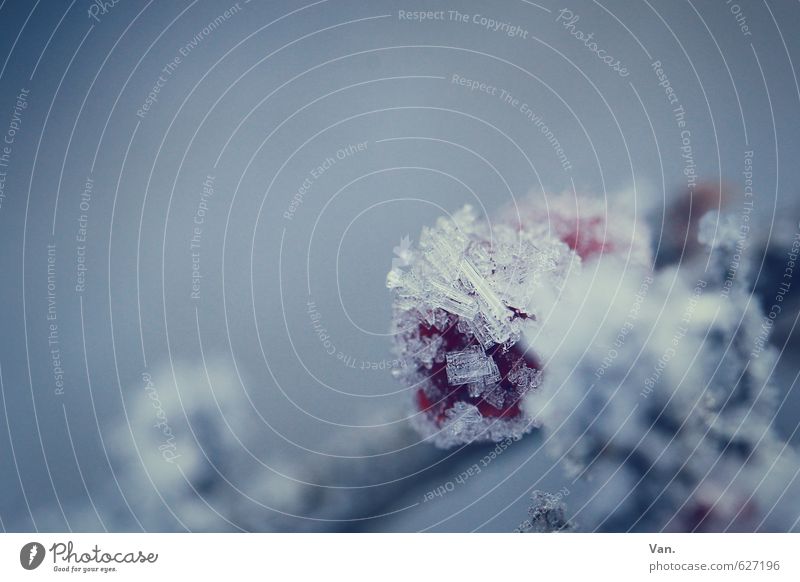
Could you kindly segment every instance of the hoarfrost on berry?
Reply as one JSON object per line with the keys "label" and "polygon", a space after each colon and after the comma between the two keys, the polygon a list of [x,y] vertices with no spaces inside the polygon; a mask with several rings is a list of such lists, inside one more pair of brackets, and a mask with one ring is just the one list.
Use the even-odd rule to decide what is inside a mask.
{"label": "hoarfrost on berry", "polygon": [[[543,380],[537,342],[521,339],[535,337],[541,320],[557,306],[568,276],[581,270],[582,262],[620,254],[639,266],[651,257],[642,242],[647,230],[621,215],[608,223],[604,204],[592,203],[577,209],[568,196],[553,197],[549,206],[539,207],[535,202],[524,203],[516,221],[506,212],[496,224],[480,218],[469,204],[451,216],[439,218],[433,226],[422,228],[417,249],[403,239],[387,278],[387,286],[395,291],[393,325],[396,357],[407,364],[392,373],[413,390],[416,412],[412,423],[427,438],[443,448],[475,441],[496,441],[526,433],[537,425],[520,406],[522,398],[536,390]],[[460,420],[468,409],[469,422]]]}

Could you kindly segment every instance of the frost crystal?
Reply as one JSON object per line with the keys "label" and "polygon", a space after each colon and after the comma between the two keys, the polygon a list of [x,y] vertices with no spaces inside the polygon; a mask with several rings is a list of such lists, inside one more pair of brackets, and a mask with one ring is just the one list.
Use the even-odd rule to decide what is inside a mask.
{"label": "frost crystal", "polygon": [[[612,236],[606,236],[608,229],[603,206],[591,205],[586,213],[576,210],[565,197],[556,197],[547,208],[530,201],[525,207],[526,221],[504,218],[495,225],[479,218],[470,205],[422,230],[417,249],[404,238],[387,278],[387,286],[395,292],[393,331],[395,335],[395,354],[408,365],[393,371],[393,375],[415,390],[415,428],[442,448],[474,441],[497,441],[529,431],[536,425],[520,406],[522,397],[537,389],[542,380],[541,365],[534,342],[530,347],[521,336],[535,336],[540,319],[548,316],[556,304],[569,272],[579,270],[584,256],[593,257],[629,251],[640,259],[650,255],[639,249],[627,227],[615,230]],[[647,234],[640,228],[637,237]]]}
{"label": "frost crystal", "polygon": [[457,402],[452,408],[447,410],[446,415],[446,428],[455,436],[457,436],[472,432],[475,427],[480,424],[483,418],[478,410],[475,406],[461,402]]}
{"label": "frost crystal", "polygon": [[531,495],[531,505],[528,511],[529,518],[519,525],[515,531],[519,533],[545,533],[573,531],[576,527],[566,517],[566,506],[561,500],[561,495],[555,495],[535,489]]}
{"label": "frost crystal", "polygon": [[448,381],[451,385],[474,384],[481,386],[494,383],[500,380],[500,375],[496,364],[492,358],[487,356],[480,347],[473,346],[462,351],[450,352],[446,354],[446,369]]}
{"label": "frost crystal", "polygon": [[[491,241],[483,238],[488,234],[486,225],[479,224],[472,208],[467,205],[450,219],[440,217],[435,228],[423,228],[418,252],[414,255],[408,248],[403,251],[404,262],[411,266],[409,270],[402,270],[399,260],[387,276],[387,287],[397,290],[398,306],[405,308],[440,309],[470,321],[483,346],[517,341],[520,326],[514,323],[514,312],[509,308],[517,298],[508,292],[513,291],[507,265],[513,261],[524,264],[527,258],[539,265],[541,270],[555,270],[553,258],[558,254],[549,249],[548,257],[528,245],[531,256],[515,254],[513,233],[504,233],[509,239],[507,243],[492,246]],[[532,280],[539,274],[526,265],[526,270],[519,269],[517,285],[525,282],[519,276],[528,275],[525,279]]]}
{"label": "frost crystal", "polygon": [[733,246],[739,234],[739,228],[736,222],[736,217],[732,215],[722,215],[717,211],[710,211],[701,218],[698,225],[698,242],[711,248]]}

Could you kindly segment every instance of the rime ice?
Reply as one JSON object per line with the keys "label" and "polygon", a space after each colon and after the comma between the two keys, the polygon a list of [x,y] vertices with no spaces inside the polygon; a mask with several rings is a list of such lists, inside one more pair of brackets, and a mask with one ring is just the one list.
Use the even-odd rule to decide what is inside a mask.
{"label": "rime ice", "polygon": [[520,533],[543,533],[566,532],[575,530],[575,525],[566,518],[566,506],[561,500],[561,494],[556,495],[535,489],[530,496],[531,502],[528,512],[529,518],[519,525],[515,532]]}
{"label": "rime ice", "polygon": [[440,217],[433,226],[422,228],[417,249],[406,239],[394,250],[397,256],[387,277],[387,287],[395,291],[393,327],[396,356],[410,365],[392,372],[414,391],[415,416],[412,423],[423,435],[442,448],[477,441],[498,441],[510,436],[519,437],[536,425],[519,406],[522,398],[536,390],[543,379],[535,342],[520,341],[523,335],[534,337],[541,317],[546,316],[557,302],[568,273],[580,270],[584,259],[597,260],[607,254],[626,252],[640,262],[650,255],[640,249],[634,222],[615,221],[625,227],[607,227],[604,206],[595,203],[580,210],[565,197],[555,197],[542,206],[532,200],[515,215],[508,213],[495,224],[479,218],[468,204],[450,217]]}
{"label": "rime ice", "polygon": [[448,381],[453,386],[468,384],[480,386],[491,385],[500,380],[499,371],[493,359],[485,354],[479,346],[472,346],[462,351],[449,352],[445,355],[447,364],[446,369]]}

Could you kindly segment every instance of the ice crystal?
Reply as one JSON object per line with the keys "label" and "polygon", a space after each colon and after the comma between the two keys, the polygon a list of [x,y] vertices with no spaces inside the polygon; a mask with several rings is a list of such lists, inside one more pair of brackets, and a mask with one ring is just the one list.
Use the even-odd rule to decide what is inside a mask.
{"label": "ice crystal", "polygon": [[563,279],[563,264],[569,252],[558,240],[542,239],[538,245],[502,225],[490,233],[488,224],[478,221],[473,209],[468,204],[451,218],[440,218],[433,228],[423,227],[418,251],[403,251],[411,268],[405,270],[396,264],[387,277],[387,286],[397,291],[397,305],[402,308],[415,309],[423,313],[428,309],[440,309],[464,319],[485,348],[495,344],[513,343],[519,338],[520,324],[512,308],[524,308],[526,301],[520,287],[530,288],[545,284],[558,284],[559,278]]}
{"label": "ice crystal", "polygon": [[721,214],[717,211],[711,211],[703,215],[698,224],[698,241],[702,244],[710,248],[730,248],[734,247],[742,229],[736,216],[732,214]]}
{"label": "ice crystal", "polygon": [[496,364],[492,358],[486,355],[480,347],[472,346],[462,351],[449,352],[445,354],[447,364],[446,370],[449,383],[454,386],[465,384],[475,384],[482,386],[500,381],[500,375]]}
{"label": "ice crystal", "polygon": [[456,402],[453,407],[447,410],[445,415],[446,419],[445,425],[450,432],[455,436],[463,435],[465,433],[472,432],[472,429],[480,424],[483,418],[478,410],[475,406],[462,402]]}
{"label": "ice crystal", "polygon": [[[540,318],[547,316],[557,302],[569,273],[580,270],[583,259],[594,260],[607,254],[627,253],[642,261],[650,255],[636,246],[645,230],[636,231],[634,222],[616,220],[608,227],[603,205],[589,204],[585,212],[573,208],[568,197],[554,197],[551,206],[540,208],[534,200],[524,205],[525,221],[513,220],[506,213],[495,225],[479,218],[468,204],[450,217],[440,217],[433,226],[423,227],[417,248],[403,240],[387,278],[387,286],[395,292],[393,325],[396,356],[408,364],[393,374],[415,390],[415,427],[439,446],[448,447],[476,440],[496,441],[526,433],[536,425],[520,407],[521,398],[537,389],[543,379],[535,342],[521,341],[522,336],[535,337]],[[469,410],[469,430],[463,421],[453,420]]]}
{"label": "ice crystal", "polygon": [[529,517],[517,527],[516,532],[521,533],[548,533],[573,531],[576,526],[566,518],[566,506],[561,500],[562,496],[552,494],[535,489],[530,496],[531,504],[528,511]]}

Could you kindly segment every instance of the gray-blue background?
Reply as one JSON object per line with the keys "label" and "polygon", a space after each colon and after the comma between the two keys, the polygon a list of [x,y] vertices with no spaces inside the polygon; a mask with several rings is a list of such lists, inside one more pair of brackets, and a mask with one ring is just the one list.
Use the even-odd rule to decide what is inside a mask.
{"label": "gray-blue background", "polygon": [[[389,359],[390,293],[384,288],[394,246],[439,215],[470,201],[489,212],[532,191],[576,190],[598,196],[627,189],[643,215],[653,215],[686,186],[679,129],[651,64],[660,60],[686,112],[698,175],[714,184],[722,180],[740,197],[745,151],[753,150],[759,245],[783,245],[797,223],[799,91],[793,62],[800,60],[800,6],[793,1],[738,2],[751,34],[745,35],[725,0],[701,2],[450,2],[242,2],[207,34],[202,30],[235,4],[226,2],[149,2],[122,0],[91,19],[89,0],[35,3],[19,0],[0,3],[0,133],[8,130],[20,90],[30,90],[13,142],[0,212],[0,363],[2,382],[0,429],[0,516],[4,529],[92,527],[77,516],[91,494],[102,512],[119,503],[106,491],[115,465],[101,438],[126,421],[125,406],[142,397],[142,373],[168,369],[170,361],[201,367],[201,353],[221,359],[237,372],[237,386],[266,421],[254,439],[303,465],[314,465],[333,435],[346,435],[375,409],[401,410],[408,396],[386,371],[353,369],[327,354],[308,317],[307,302],[312,298],[337,349],[361,363]],[[510,530],[524,517],[526,491],[550,462],[535,448],[536,436],[476,480],[437,504],[361,523],[364,529],[421,529],[449,518],[437,528]],[[565,151],[572,169],[564,171],[550,143],[520,111],[495,96],[452,83],[454,73],[505,90],[540,114]],[[580,16],[580,26],[631,72],[621,78],[555,21],[565,6]],[[55,301],[64,391],[57,395],[48,336],[48,244],[55,245]],[[200,298],[192,299],[191,234],[204,182],[210,174],[215,182],[202,229]],[[309,173],[343,147],[365,142],[366,148],[340,159],[313,181],[290,220],[284,214]],[[469,22],[401,20],[398,10],[456,10],[470,15]],[[406,478],[400,493],[414,500],[442,475],[438,466]],[[85,291],[76,292],[79,215],[88,217]],[[510,37],[472,22],[475,13],[523,28],[526,38]],[[796,427],[795,399],[789,398],[780,429],[787,435]],[[150,110],[137,115],[160,75],[165,79]],[[148,529],[178,528],[151,515],[139,515]],[[79,208],[88,177],[94,184],[89,210]],[[186,54],[171,74],[161,72],[184,48]],[[129,516],[118,527],[139,528]]]}

